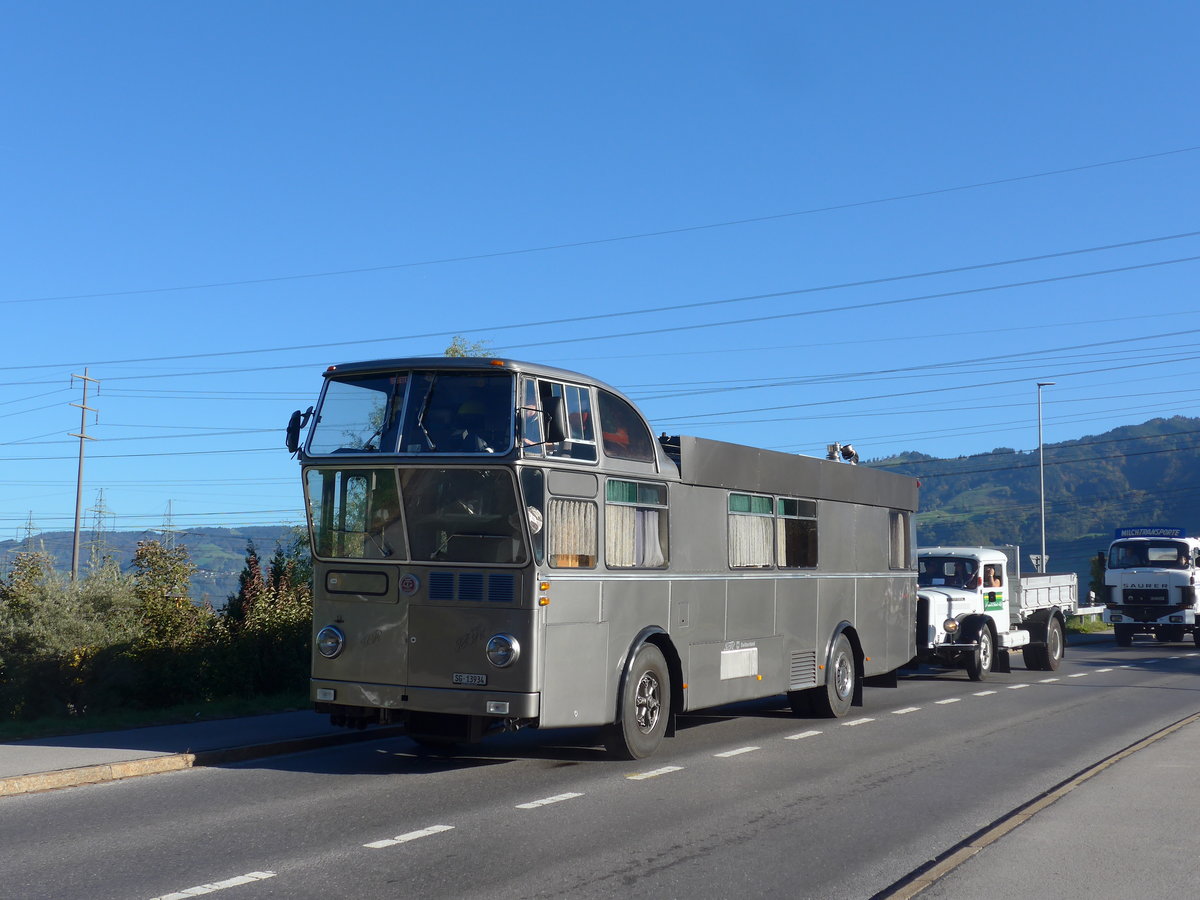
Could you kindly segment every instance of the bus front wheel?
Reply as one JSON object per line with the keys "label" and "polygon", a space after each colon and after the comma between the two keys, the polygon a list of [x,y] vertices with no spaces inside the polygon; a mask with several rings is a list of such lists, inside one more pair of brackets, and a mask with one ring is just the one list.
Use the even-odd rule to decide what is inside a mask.
{"label": "bus front wheel", "polygon": [[666,661],[659,648],[647,642],[638,649],[622,686],[618,721],[606,728],[605,747],[613,758],[630,760],[649,757],[658,749],[666,732],[670,701],[670,681]]}

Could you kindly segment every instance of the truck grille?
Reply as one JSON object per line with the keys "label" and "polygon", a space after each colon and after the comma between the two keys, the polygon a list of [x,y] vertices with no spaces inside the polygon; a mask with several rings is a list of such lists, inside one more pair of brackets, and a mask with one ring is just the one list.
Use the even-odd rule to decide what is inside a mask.
{"label": "truck grille", "polygon": [[1123,597],[1122,602],[1129,604],[1168,604],[1168,589],[1163,589],[1124,589],[1122,593]]}

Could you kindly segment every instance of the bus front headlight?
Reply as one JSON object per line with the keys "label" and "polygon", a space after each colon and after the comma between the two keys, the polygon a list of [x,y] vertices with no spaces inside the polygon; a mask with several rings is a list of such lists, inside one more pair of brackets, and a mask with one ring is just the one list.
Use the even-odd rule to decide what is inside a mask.
{"label": "bus front headlight", "polygon": [[511,666],[520,656],[520,645],[516,638],[509,634],[501,633],[491,637],[487,643],[485,652],[488,660],[492,665],[501,668]]}
{"label": "bus front headlight", "polygon": [[345,644],[345,634],[338,628],[331,625],[323,628],[318,634],[316,640],[316,646],[319,653],[327,659],[333,659],[341,653]]}

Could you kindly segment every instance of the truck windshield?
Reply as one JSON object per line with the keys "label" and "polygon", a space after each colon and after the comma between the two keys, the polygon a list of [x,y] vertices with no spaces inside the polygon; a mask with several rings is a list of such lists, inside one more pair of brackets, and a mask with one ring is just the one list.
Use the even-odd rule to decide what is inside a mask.
{"label": "truck windshield", "polygon": [[974,580],[977,568],[976,560],[951,557],[920,557],[918,564],[918,586],[938,586],[967,587]]}
{"label": "truck windshield", "polygon": [[378,467],[374,468],[313,468],[306,473],[309,519],[316,556],[323,558],[456,563],[523,564],[528,557],[514,478],[509,469],[429,467],[401,469]]}
{"label": "truck windshield", "polygon": [[1146,567],[1187,569],[1191,564],[1188,544],[1182,542],[1165,540],[1117,542],[1110,547],[1108,564],[1109,569],[1122,569]]}
{"label": "truck windshield", "polygon": [[316,415],[308,447],[309,455],[353,453],[415,454],[485,454],[508,453],[513,443],[515,402],[513,374],[506,372],[409,371],[357,374],[330,378]]}

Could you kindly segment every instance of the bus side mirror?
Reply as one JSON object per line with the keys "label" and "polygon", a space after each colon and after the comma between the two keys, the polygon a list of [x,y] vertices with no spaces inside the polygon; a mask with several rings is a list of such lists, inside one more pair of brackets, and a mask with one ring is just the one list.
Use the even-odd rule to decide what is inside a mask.
{"label": "bus side mirror", "polygon": [[313,412],[311,405],[304,413],[299,410],[294,411],[290,418],[286,431],[285,444],[286,448],[290,453],[294,454],[298,451],[300,443],[300,432],[308,422]]}
{"label": "bus side mirror", "polygon": [[565,425],[564,403],[562,397],[551,397],[544,405],[546,416],[546,442],[551,443],[557,443],[567,439],[567,433]]}

